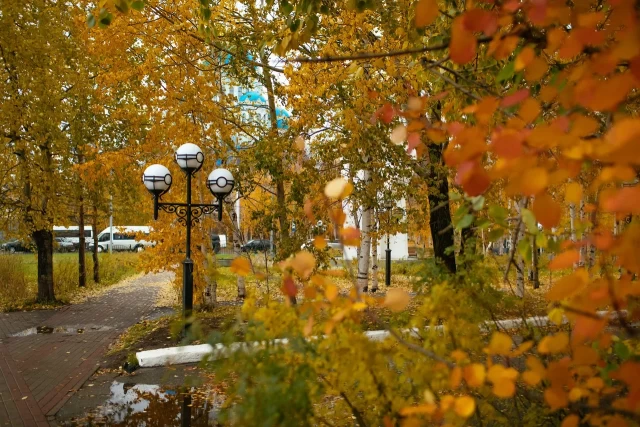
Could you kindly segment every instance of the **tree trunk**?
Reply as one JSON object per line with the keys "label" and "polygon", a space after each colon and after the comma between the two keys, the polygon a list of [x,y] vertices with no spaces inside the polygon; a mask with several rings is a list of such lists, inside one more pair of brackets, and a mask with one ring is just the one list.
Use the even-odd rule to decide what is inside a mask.
{"label": "tree trunk", "polygon": [[373,238],[371,243],[372,247],[372,265],[371,269],[372,285],[370,290],[372,293],[377,291],[379,286],[378,272],[379,268],[378,249],[378,243],[379,241],[377,235]]}
{"label": "tree trunk", "polygon": [[456,273],[456,265],[455,254],[453,250],[454,242],[454,230],[452,226],[452,222],[449,204],[449,191],[447,169],[443,163],[442,148],[435,144],[430,144],[428,149],[430,161],[426,178],[428,187],[428,198],[430,210],[429,224],[432,238],[435,258],[443,263],[450,273]]}
{"label": "tree trunk", "polygon": [[534,289],[539,289],[540,285],[539,276],[539,262],[538,249],[535,238],[533,238],[532,241],[532,280]]}
{"label": "tree trunk", "polygon": [[475,230],[470,226],[461,230],[461,248],[460,252],[463,257],[463,263],[466,268],[471,266],[473,260],[473,256],[475,255],[477,250],[476,245],[476,241],[477,239]]}
{"label": "tree trunk", "polygon": [[[281,174],[277,173],[275,178],[277,207],[277,214],[280,230],[279,246],[281,253],[285,253],[291,250],[289,231],[289,225],[287,216],[285,184]],[[275,136],[278,132],[277,118],[275,96],[272,78],[270,70],[266,67],[262,67],[263,75],[263,82],[267,91],[267,99],[272,132]],[[268,63],[268,57],[261,51],[260,57],[264,64]],[[282,163],[278,163],[279,173],[284,169]]]}
{"label": "tree trunk", "polygon": [[85,247],[85,241],[84,228],[85,224],[84,217],[84,203],[83,190],[82,185],[80,185],[79,208],[78,224],[79,228],[78,264],[79,268],[78,275],[78,283],[79,287],[86,287],[86,270]]}
{"label": "tree trunk", "polygon": [[[363,209],[361,221],[361,234],[360,251],[358,261],[357,286],[359,293],[367,291],[368,283],[369,264],[371,252],[371,237],[370,230],[371,224],[372,208],[366,205]],[[368,183],[370,179],[370,173],[368,170],[364,170],[364,182]]]}
{"label": "tree trunk", "polygon": [[[238,257],[242,256],[240,248],[241,243],[240,223],[241,225],[240,216],[240,212],[238,208],[238,212],[234,212],[231,223],[232,225],[232,238],[233,242],[232,243],[233,247],[234,257]],[[246,293],[245,280],[243,276],[237,275],[237,299],[242,300],[246,297]]]}
{"label": "tree trunk", "polygon": [[[517,250],[519,239],[526,238],[525,233],[525,226],[523,221],[520,221],[518,229],[516,231],[516,235],[517,239],[514,239],[513,244],[512,251],[515,251],[514,259],[516,263],[516,286],[515,293],[517,297],[524,298],[525,292],[525,288],[524,271],[525,267],[524,260]],[[518,215],[521,215],[521,211],[526,205],[526,198],[521,198],[516,205]]]}
{"label": "tree trunk", "polygon": [[92,226],[93,242],[93,249],[92,253],[93,265],[93,280],[97,285],[100,281],[99,268],[98,245],[98,235],[97,231],[98,213],[97,207],[94,203],[93,208]]}
{"label": "tree trunk", "polygon": [[53,276],[53,236],[51,230],[41,230],[33,231],[32,236],[37,248],[37,273],[38,293],[37,302],[48,302],[55,301],[54,283]]}

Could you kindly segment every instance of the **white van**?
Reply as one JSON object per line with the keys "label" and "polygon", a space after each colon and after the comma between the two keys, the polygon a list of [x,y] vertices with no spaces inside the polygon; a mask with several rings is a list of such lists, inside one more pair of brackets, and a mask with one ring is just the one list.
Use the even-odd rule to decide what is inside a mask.
{"label": "white van", "polygon": [[[155,242],[152,242],[143,238],[139,238],[140,234],[148,236],[151,230],[149,226],[115,226],[108,227],[98,235],[98,252],[108,251],[112,242],[113,244],[112,251],[136,251],[141,252],[147,247],[155,246]],[[91,242],[88,249],[93,251],[93,242]]]}

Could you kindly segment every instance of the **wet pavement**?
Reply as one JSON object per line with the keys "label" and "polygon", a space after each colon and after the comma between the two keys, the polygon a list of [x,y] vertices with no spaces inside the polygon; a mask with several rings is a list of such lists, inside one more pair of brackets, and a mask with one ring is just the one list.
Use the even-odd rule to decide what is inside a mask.
{"label": "wet pavement", "polygon": [[57,426],[92,426],[97,425],[120,426],[206,426],[214,424],[223,398],[212,385],[211,381],[206,381],[195,366],[181,365],[183,366],[141,369],[132,374],[108,373],[100,373],[93,376],[62,408],[56,416]]}

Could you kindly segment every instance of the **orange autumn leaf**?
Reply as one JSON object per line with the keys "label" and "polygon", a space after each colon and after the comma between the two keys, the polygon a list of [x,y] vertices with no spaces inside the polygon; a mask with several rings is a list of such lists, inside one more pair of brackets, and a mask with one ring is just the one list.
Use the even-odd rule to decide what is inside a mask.
{"label": "orange autumn leaf", "polygon": [[468,386],[473,388],[481,387],[484,383],[486,375],[485,366],[478,363],[474,363],[463,368],[463,377]]}
{"label": "orange autumn leaf", "polygon": [[572,266],[578,262],[580,258],[580,253],[576,250],[569,250],[558,255],[550,262],[548,266],[550,270],[557,270],[574,267]]}
{"label": "orange autumn leaf", "polygon": [[635,186],[633,187],[626,187],[618,190],[612,195],[611,195],[602,201],[602,207],[604,211],[625,214],[629,214],[636,215],[640,214],[640,186]]}
{"label": "orange autumn leaf", "polygon": [[523,120],[528,123],[533,122],[539,115],[541,111],[540,103],[536,100],[532,98],[527,98],[520,106],[518,112],[518,116]]}
{"label": "orange autumn leaf", "polygon": [[[548,301],[558,301],[572,296],[583,289],[586,285],[588,281],[588,273],[583,269],[579,269],[569,275],[563,277],[555,282],[545,296]],[[574,259],[572,253],[570,261]],[[568,265],[573,266],[573,261]]]}
{"label": "orange autumn leaf", "polygon": [[547,388],[544,393],[544,398],[549,407],[553,411],[566,407],[569,403],[567,392],[560,388]]}
{"label": "orange autumn leaf", "polygon": [[519,71],[523,69],[533,60],[535,56],[535,52],[531,46],[527,46],[517,55],[515,62],[515,71]]}
{"label": "orange autumn leaf", "polygon": [[387,293],[383,302],[383,306],[388,308],[392,311],[397,312],[404,310],[408,305],[411,298],[408,293],[404,290],[396,288],[391,288]]}
{"label": "orange autumn leaf", "polygon": [[461,396],[456,399],[454,406],[454,410],[457,415],[463,418],[469,418],[475,411],[476,406],[475,401],[472,397],[468,396]]}
{"label": "orange autumn leaf", "polygon": [[313,244],[316,249],[321,250],[327,247],[327,242],[325,238],[321,236],[315,236],[314,239]]}
{"label": "orange autumn leaf", "polygon": [[580,418],[576,415],[575,414],[571,414],[564,419],[560,427],[578,427],[580,422]]}
{"label": "orange autumn leaf", "polygon": [[548,70],[549,66],[545,60],[540,57],[536,57],[529,63],[525,69],[525,80],[530,83],[538,81],[544,77]]}
{"label": "orange autumn leaf", "polygon": [[230,269],[231,272],[240,276],[247,276],[251,271],[251,266],[250,262],[247,258],[241,257],[237,257],[231,262]]}
{"label": "orange autumn leaf", "polygon": [[549,229],[555,227],[559,224],[562,213],[562,208],[548,193],[543,193],[536,197],[533,203],[532,210],[537,220],[544,228]]}
{"label": "orange autumn leaf", "polygon": [[339,293],[338,287],[334,284],[332,283],[328,283],[325,288],[325,295],[327,299],[329,302],[333,302],[337,297]]}
{"label": "orange autumn leaf", "polygon": [[452,33],[449,48],[449,52],[451,60],[461,65],[468,63],[476,57],[477,41],[472,32],[468,31],[465,27],[464,16],[459,16],[454,19],[452,26]]}
{"label": "orange autumn leaf", "polygon": [[342,241],[343,245],[348,246],[355,246],[359,245],[360,241],[360,231],[354,227],[348,227],[341,230],[340,235],[341,233]]}
{"label": "orange autumn leaf", "polygon": [[546,169],[539,167],[526,169],[521,176],[519,190],[523,195],[534,196],[543,191],[548,185],[549,176]]}
{"label": "orange autumn leaf", "polygon": [[301,278],[306,279],[310,276],[312,272],[315,267],[316,261],[314,255],[307,251],[303,251],[296,253],[290,264],[293,269]]}
{"label": "orange autumn leaf", "polygon": [[572,183],[567,184],[565,191],[565,202],[570,203],[579,204],[582,199],[582,189],[581,185],[575,182],[570,182]]}
{"label": "orange autumn leaf", "polygon": [[439,13],[438,5],[436,0],[419,0],[416,6],[415,17],[415,24],[417,28],[421,28],[431,24],[438,17]]}
{"label": "orange autumn leaf", "polygon": [[554,354],[566,351],[569,345],[569,337],[565,332],[561,332],[554,335],[548,335],[544,337],[539,343],[537,348],[539,353],[544,354]]}

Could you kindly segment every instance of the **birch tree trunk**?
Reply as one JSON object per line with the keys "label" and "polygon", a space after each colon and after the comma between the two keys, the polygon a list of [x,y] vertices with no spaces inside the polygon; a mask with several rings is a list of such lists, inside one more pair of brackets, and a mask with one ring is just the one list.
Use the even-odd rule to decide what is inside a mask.
{"label": "birch tree trunk", "polygon": [[378,255],[378,239],[376,233],[376,237],[372,238],[371,244],[373,249],[371,250],[372,256],[372,265],[371,269],[372,279],[372,285],[370,291],[372,292],[376,292],[379,286],[378,275],[379,264]]}
{"label": "birch tree trunk", "polygon": [[[357,285],[359,292],[366,291],[368,286],[368,277],[371,249],[371,239],[370,230],[372,209],[367,207],[363,211],[361,222],[361,237],[360,252],[358,260],[358,264]],[[369,172],[365,170],[365,179],[369,178]]]}
{"label": "birch tree trunk", "polygon": [[[238,208],[234,215],[231,216],[232,232],[232,241],[234,257],[238,257],[242,256],[240,248],[242,241],[240,226],[241,222],[240,217],[240,209]],[[246,297],[246,293],[245,280],[243,276],[237,275],[237,299],[242,300]],[[281,230],[281,234],[285,232],[284,230]]]}
{"label": "birch tree trunk", "polygon": [[[369,282],[369,259],[371,255],[371,215],[373,211],[370,206],[363,206],[360,228],[360,234],[361,238],[360,243],[360,252],[358,255],[358,278],[357,280],[358,292],[366,292]],[[364,182],[368,183],[371,178],[371,171],[364,169]]]}

